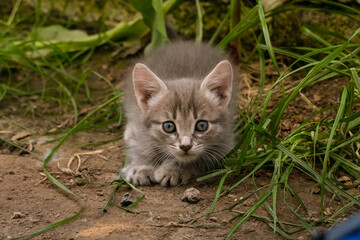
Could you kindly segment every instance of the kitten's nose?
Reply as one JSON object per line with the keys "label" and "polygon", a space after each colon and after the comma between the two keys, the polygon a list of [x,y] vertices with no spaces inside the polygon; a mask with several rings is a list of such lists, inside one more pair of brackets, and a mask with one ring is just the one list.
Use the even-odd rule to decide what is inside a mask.
{"label": "kitten's nose", "polygon": [[192,145],[190,144],[188,145],[181,145],[179,146],[181,150],[182,149],[184,152],[188,152],[192,147]]}
{"label": "kitten's nose", "polygon": [[191,138],[186,136],[184,136],[180,138],[180,142],[179,146],[181,150],[182,149],[184,152],[188,152],[192,147]]}

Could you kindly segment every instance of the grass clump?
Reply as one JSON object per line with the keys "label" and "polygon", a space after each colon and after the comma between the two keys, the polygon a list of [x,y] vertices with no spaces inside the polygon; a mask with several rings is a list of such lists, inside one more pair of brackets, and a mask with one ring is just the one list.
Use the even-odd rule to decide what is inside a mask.
{"label": "grass clump", "polygon": [[[358,150],[357,143],[360,137],[359,127],[355,123],[359,117],[358,108],[359,98],[357,86],[358,78],[357,52],[360,46],[352,41],[358,36],[360,29],[355,30],[352,36],[342,44],[332,45],[316,34],[308,32],[304,29],[313,40],[323,44],[323,48],[318,49],[302,47],[285,50],[280,48],[274,48],[271,43],[263,9],[260,3],[248,13],[253,19],[250,24],[239,23],[242,29],[246,29],[256,23],[260,23],[265,44],[260,43],[255,47],[259,55],[261,70],[261,81],[265,80],[264,50],[267,51],[279,76],[265,96],[265,101],[253,99],[248,106],[246,113],[241,113],[241,118],[237,132],[241,137],[234,150],[225,160],[225,164],[229,170],[221,180],[216,196],[207,216],[212,212],[218,199],[231,191],[261,168],[265,166],[273,169],[272,177],[268,186],[261,191],[255,204],[247,212],[238,214],[241,219],[233,227],[228,236],[228,240],[240,226],[260,207],[264,207],[272,218],[267,222],[275,231],[287,238],[292,231],[304,229],[314,233],[316,224],[333,221],[334,216],[324,216],[324,204],[325,192],[329,192],[346,201],[345,207],[335,213],[336,217],[347,209],[351,205],[360,206],[360,200],[343,189],[344,185],[337,180],[337,173],[341,171],[358,180],[357,154]],[[296,129],[287,136],[280,135],[280,123],[290,103],[300,94],[303,89],[334,77],[346,77],[348,84],[342,89],[338,104],[332,107],[337,110],[335,118],[328,116],[314,122],[313,117],[321,114],[325,109],[318,109]],[[300,202],[298,206],[310,214],[305,205],[291,187],[288,181],[290,174],[297,174],[303,172],[321,187],[321,218],[316,221],[308,221],[312,216],[300,216],[286,200],[287,196]],[[277,202],[279,197],[289,208],[301,224],[295,230],[289,231],[280,221],[276,213]],[[239,173],[249,168],[254,169],[251,173],[236,183],[224,190],[223,184],[229,173],[233,171]],[[283,87],[286,78],[301,71],[307,74],[295,87],[285,91]],[[282,72],[278,69],[275,54],[280,54],[293,58],[292,63],[289,68]],[[281,88],[277,105],[268,112],[268,105],[274,96],[275,87]],[[218,44],[221,49],[227,44],[232,38],[224,39]],[[235,36],[243,34],[241,31],[237,33],[229,33]],[[305,54],[297,53],[300,48]],[[272,206],[267,203],[272,198]],[[353,185],[347,188],[353,188],[358,186]],[[299,67],[298,62],[304,62]],[[265,91],[260,87],[260,93]],[[258,12],[256,16],[254,9]],[[264,82],[259,85],[264,86]]]}

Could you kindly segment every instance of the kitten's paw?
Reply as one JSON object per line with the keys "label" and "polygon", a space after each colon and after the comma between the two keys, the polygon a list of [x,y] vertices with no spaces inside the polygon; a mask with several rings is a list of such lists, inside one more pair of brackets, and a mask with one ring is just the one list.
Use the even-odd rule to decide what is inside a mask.
{"label": "kitten's paw", "polygon": [[143,165],[129,164],[129,165],[123,168],[122,171],[122,175],[125,179],[127,181],[133,184],[138,185],[150,185],[155,182],[154,173],[154,168],[151,166]]}
{"label": "kitten's paw", "polygon": [[161,166],[157,168],[154,172],[154,176],[157,183],[158,183],[164,187],[171,186],[175,186],[179,184],[184,181],[185,182],[190,179],[191,175],[190,173],[178,166],[166,165],[161,165]]}

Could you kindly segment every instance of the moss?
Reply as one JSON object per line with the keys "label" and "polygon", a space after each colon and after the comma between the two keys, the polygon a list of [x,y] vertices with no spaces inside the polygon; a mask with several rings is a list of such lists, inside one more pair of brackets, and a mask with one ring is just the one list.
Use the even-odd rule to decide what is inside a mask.
{"label": "moss", "polygon": [[[167,20],[170,25],[174,28],[182,35],[189,39],[195,39],[195,25],[196,21],[197,13],[196,5],[194,1],[186,0],[167,16]],[[215,32],[218,27],[221,23],[227,12],[229,7],[229,0],[216,0],[212,1],[200,1],[201,6],[204,10],[203,23],[203,35],[204,39],[210,39]],[[225,36],[228,31],[228,26],[225,26],[220,35],[220,38]]]}
{"label": "moss", "polygon": [[[131,21],[135,16],[139,14],[132,7],[130,1],[104,0],[67,0],[65,1],[52,0],[48,1],[41,1],[41,10],[44,15],[50,11],[58,18],[61,18],[65,20],[70,22],[85,23],[96,23],[100,22],[104,24],[107,28],[111,28],[120,22],[125,21]],[[35,1],[31,0],[27,0],[26,3],[30,7],[35,8]]]}
{"label": "moss", "polygon": [[[274,46],[302,46],[323,47],[322,44],[307,36],[302,32],[301,28],[307,25],[314,26],[319,29],[327,31],[329,33],[315,33],[332,44],[340,44],[344,42],[344,40],[335,36],[337,33],[347,39],[352,36],[355,30],[360,27],[360,22],[345,16],[333,13],[329,13],[318,11],[307,11],[296,9],[295,10],[282,13],[274,16],[270,24],[271,38]],[[355,42],[360,42],[360,37],[354,39]],[[330,31],[336,34],[329,34]]]}

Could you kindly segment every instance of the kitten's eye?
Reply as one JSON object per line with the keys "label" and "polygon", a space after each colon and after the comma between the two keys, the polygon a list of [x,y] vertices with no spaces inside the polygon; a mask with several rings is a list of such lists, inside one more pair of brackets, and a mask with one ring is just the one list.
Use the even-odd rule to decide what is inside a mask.
{"label": "kitten's eye", "polygon": [[196,123],[195,130],[199,132],[203,132],[207,130],[208,128],[208,122],[204,120],[200,120]]}
{"label": "kitten's eye", "polygon": [[176,127],[174,123],[170,121],[166,121],[168,122],[164,122],[163,125],[163,130],[167,133],[172,133],[176,132]]}

